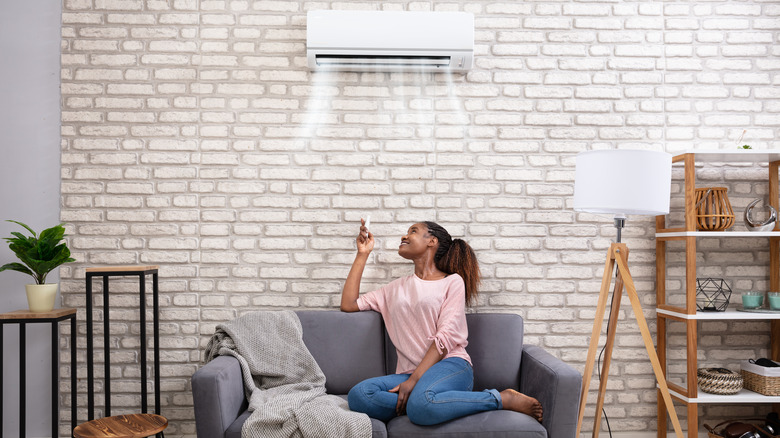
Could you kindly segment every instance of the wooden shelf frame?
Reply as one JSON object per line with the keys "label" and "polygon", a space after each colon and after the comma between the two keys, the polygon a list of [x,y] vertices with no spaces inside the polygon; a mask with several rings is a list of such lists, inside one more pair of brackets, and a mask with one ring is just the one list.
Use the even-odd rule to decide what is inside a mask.
{"label": "wooden shelf frame", "polygon": [[[697,381],[698,320],[723,320],[750,319],[771,321],[770,346],[770,356],[772,360],[780,360],[780,315],[738,312],[732,309],[718,317],[708,313],[696,312],[696,240],[700,237],[729,238],[733,237],[768,238],[770,249],[770,290],[780,290],[780,227],[776,226],[772,232],[702,232],[696,230],[696,220],[694,204],[695,198],[696,163],[716,162],[723,163],[768,163],[769,204],[780,212],[780,190],[778,172],[780,168],[780,150],[764,151],[690,151],[674,156],[671,162],[684,164],[684,228],[666,228],[665,216],[656,216],[656,284],[657,352],[660,364],[665,374],[667,366],[667,321],[672,320],[684,323],[686,330],[686,387],[666,381],[673,397],[687,406],[688,438],[698,438],[698,405],[705,403],[780,403],[780,397],[769,397],[746,390],[739,396],[715,396],[698,392]],[[685,246],[685,300],[684,307],[669,305],[666,301],[666,250],[668,241],[682,241]],[[657,437],[667,437],[667,409],[659,389],[658,398],[658,414]]]}

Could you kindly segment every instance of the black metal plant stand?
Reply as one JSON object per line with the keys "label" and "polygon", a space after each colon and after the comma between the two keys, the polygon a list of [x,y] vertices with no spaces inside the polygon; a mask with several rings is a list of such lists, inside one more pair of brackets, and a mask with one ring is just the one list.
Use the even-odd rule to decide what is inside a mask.
{"label": "black metal plant stand", "polygon": [[[62,308],[46,312],[30,312],[26,310],[21,310],[0,314],[0,375],[4,374],[3,369],[3,329],[6,324],[19,324],[19,346],[20,350],[19,365],[20,374],[19,379],[20,385],[19,408],[19,437],[26,437],[26,323],[51,323],[51,359],[52,363],[51,376],[51,393],[52,437],[58,437],[59,414],[59,323],[70,318],[71,376],[71,430],[76,427],[76,403],[76,316],[77,310],[73,308]],[[3,421],[3,401],[2,396],[4,392],[2,379],[0,376],[0,438],[3,436],[2,425]]]}
{"label": "black metal plant stand", "polygon": [[94,420],[94,362],[92,302],[92,283],[95,277],[102,277],[103,285],[104,364],[105,417],[111,416],[110,339],[109,320],[109,277],[118,276],[137,276],[139,280],[140,292],[140,357],[141,361],[140,370],[142,413],[148,413],[147,396],[146,320],[146,275],[152,275],[154,359],[154,390],[155,414],[160,414],[160,385],[159,320],[158,275],[158,266],[111,266],[113,267],[86,268],[87,342],[88,405],[88,420]]}

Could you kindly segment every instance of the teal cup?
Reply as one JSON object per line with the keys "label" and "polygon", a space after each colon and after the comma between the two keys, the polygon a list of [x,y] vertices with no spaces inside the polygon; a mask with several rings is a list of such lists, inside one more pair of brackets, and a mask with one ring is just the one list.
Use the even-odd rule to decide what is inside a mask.
{"label": "teal cup", "polygon": [[[752,309],[761,307],[763,303],[764,294],[762,292],[754,291],[749,291],[742,294],[742,304],[745,309]],[[779,301],[780,297],[777,297]],[[780,307],[780,302],[778,304]]]}
{"label": "teal cup", "polygon": [[776,310],[780,310],[780,292],[769,292],[768,297],[769,305],[770,309]]}

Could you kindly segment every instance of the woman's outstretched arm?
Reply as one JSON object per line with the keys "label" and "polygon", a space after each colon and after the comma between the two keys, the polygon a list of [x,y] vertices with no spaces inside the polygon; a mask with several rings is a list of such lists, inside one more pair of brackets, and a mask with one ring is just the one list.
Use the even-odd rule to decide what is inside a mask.
{"label": "woman's outstretched arm", "polygon": [[360,310],[357,303],[362,275],[370,253],[374,246],[374,236],[365,228],[365,221],[361,218],[361,223],[360,232],[356,240],[357,246],[357,253],[355,259],[345,282],[342,292],[340,310],[346,312],[355,312]]}

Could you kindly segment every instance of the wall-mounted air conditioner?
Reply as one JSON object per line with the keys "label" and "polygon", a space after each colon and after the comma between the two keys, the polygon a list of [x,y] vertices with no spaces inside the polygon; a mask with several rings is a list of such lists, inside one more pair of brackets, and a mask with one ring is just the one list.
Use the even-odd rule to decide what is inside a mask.
{"label": "wall-mounted air conditioner", "polygon": [[472,13],[459,12],[351,11],[322,10],[307,12],[307,47],[308,67],[314,70],[365,71],[437,71],[466,72],[472,67],[474,44],[474,17]]}

